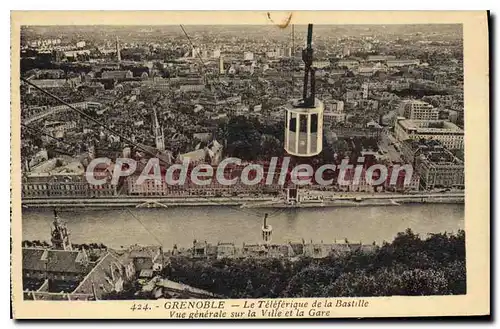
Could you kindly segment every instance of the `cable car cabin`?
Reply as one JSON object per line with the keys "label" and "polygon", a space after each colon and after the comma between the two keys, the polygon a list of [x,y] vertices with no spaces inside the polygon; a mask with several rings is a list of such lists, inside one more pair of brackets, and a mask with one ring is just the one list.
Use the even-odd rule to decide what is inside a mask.
{"label": "cable car cabin", "polygon": [[312,66],[313,62],[313,54],[312,41],[313,25],[309,23],[308,28],[306,48],[302,50],[302,59],[304,63],[303,96],[301,100],[293,100],[286,109],[285,142],[285,150],[288,154],[299,157],[311,157],[319,154],[322,150],[324,103],[315,97],[315,68]]}
{"label": "cable car cabin", "polygon": [[323,137],[323,120],[324,104],[320,100],[316,99],[313,107],[303,107],[297,106],[298,102],[295,102],[289,105],[286,109],[285,144],[285,150],[288,154],[300,157],[309,157],[317,155],[322,151]]}

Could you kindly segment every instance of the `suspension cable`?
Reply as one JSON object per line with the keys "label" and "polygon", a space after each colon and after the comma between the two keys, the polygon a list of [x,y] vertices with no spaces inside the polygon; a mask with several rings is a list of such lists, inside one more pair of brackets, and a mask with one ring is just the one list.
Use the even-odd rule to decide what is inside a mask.
{"label": "suspension cable", "polygon": [[[154,157],[158,155],[140,145],[134,142],[120,133],[111,128],[99,121],[93,118],[89,115],[73,106],[59,97],[49,92],[26,79],[25,78],[21,78],[22,81],[27,84],[40,91],[46,95],[58,101],[72,110],[76,112],[86,119],[94,123],[107,130],[113,134],[119,137],[123,140],[135,147]],[[159,158],[159,160],[165,162],[163,163],[169,164],[165,161]]]}

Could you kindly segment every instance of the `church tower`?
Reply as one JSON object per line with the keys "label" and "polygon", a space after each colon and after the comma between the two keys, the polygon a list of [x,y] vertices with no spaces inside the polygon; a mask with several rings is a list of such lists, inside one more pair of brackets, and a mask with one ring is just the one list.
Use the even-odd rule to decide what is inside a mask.
{"label": "church tower", "polygon": [[219,58],[219,73],[220,75],[224,75],[225,74],[224,65],[224,60],[222,55],[220,55]]}
{"label": "church tower", "polygon": [[367,83],[363,83],[362,86],[362,98],[364,99],[368,99],[369,91],[369,85]]}
{"label": "church tower", "polygon": [[65,223],[62,222],[59,218],[55,209],[54,212],[54,217],[53,226],[51,234],[51,240],[53,249],[64,250],[72,250],[71,243],[69,237],[69,233]]}
{"label": "church tower", "polygon": [[154,128],[155,138],[156,148],[160,151],[165,151],[164,135],[163,132],[162,128],[160,127],[156,111],[156,109],[154,109]]}
{"label": "church tower", "polygon": [[116,37],[116,45],[117,61],[120,62],[121,62],[121,57],[120,46],[118,37]]}

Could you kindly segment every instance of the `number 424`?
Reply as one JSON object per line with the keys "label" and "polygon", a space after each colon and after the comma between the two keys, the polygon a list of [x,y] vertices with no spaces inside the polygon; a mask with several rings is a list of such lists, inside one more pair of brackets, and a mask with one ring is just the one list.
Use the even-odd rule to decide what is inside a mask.
{"label": "number 424", "polygon": [[140,310],[146,311],[150,311],[152,309],[147,303],[145,304],[137,304],[135,303],[129,308],[133,311],[142,311]]}

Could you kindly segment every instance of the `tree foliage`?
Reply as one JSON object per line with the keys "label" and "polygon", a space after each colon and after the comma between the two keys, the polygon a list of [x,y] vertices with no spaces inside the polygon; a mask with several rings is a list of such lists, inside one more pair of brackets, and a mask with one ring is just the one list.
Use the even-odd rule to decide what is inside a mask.
{"label": "tree foliage", "polygon": [[227,140],[227,144],[226,155],[239,158],[243,160],[268,160],[273,156],[279,156],[283,154],[283,140],[284,136],[283,129],[283,124],[273,123],[265,124],[256,119],[248,118],[242,116],[238,116],[233,118],[226,124],[218,129],[218,138],[222,140]]}

